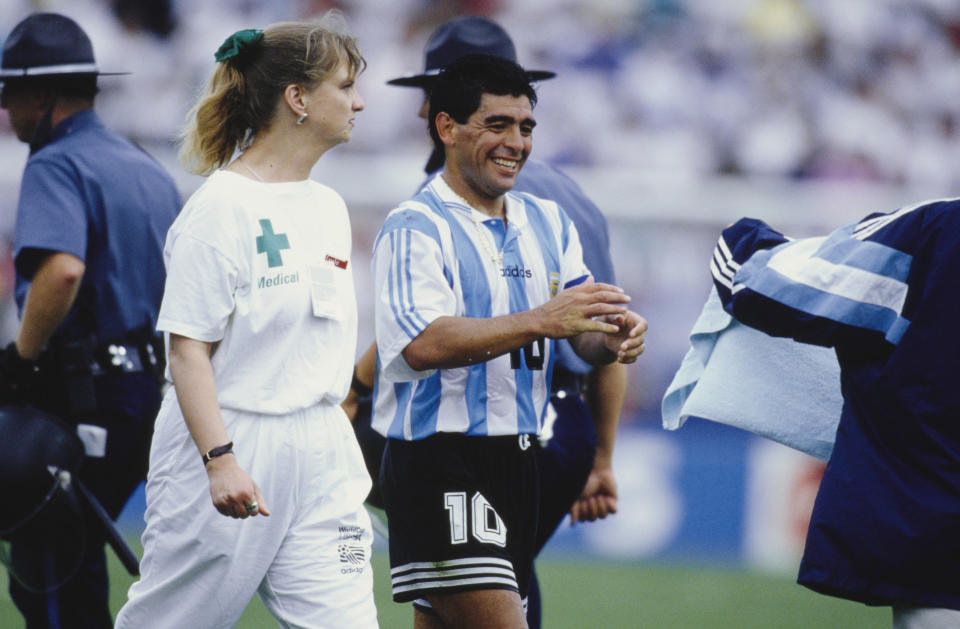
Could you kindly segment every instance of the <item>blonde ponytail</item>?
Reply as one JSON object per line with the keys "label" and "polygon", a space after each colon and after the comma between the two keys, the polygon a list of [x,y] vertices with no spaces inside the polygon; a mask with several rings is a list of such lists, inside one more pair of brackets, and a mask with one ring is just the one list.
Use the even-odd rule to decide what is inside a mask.
{"label": "blonde ponytail", "polygon": [[230,162],[234,155],[252,141],[258,131],[269,126],[277,110],[277,105],[287,85],[298,84],[311,89],[332,75],[342,63],[346,63],[352,77],[360,73],[366,65],[355,39],[348,34],[342,15],[337,11],[330,11],[320,21],[312,23],[294,22],[278,23],[264,29],[262,38],[217,64],[209,80],[204,93],[189,113],[180,137],[180,160],[191,173],[207,175]]}

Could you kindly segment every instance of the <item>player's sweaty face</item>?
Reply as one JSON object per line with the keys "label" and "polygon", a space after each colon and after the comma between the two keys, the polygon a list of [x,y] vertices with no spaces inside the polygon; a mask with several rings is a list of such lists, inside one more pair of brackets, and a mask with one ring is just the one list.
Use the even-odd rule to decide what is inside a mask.
{"label": "player's sweaty face", "polygon": [[463,125],[457,124],[456,142],[451,156],[458,164],[458,169],[466,184],[479,195],[488,198],[497,198],[513,188],[518,174],[532,149],[532,131],[536,124],[529,99],[525,96],[483,94],[480,106]]}

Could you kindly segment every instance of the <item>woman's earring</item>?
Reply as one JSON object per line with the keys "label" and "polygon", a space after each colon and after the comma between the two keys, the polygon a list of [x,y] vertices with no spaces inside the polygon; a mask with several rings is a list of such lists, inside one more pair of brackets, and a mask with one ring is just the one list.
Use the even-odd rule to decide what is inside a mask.
{"label": "woman's earring", "polygon": [[302,125],[306,119],[307,119],[308,115],[307,113],[304,113],[297,119],[296,124],[298,125]]}

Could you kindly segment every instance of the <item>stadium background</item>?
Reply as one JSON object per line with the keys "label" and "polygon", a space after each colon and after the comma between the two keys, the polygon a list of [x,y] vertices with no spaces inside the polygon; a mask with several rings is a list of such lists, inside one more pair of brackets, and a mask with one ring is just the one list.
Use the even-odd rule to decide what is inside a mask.
{"label": "stadium background", "polygon": [[[361,311],[360,348],[372,340],[369,251],[383,215],[418,185],[429,148],[423,122],[415,117],[420,91],[386,86],[385,80],[421,70],[423,42],[439,21],[461,13],[487,14],[501,22],[515,39],[522,65],[557,71],[558,78],[540,84],[534,155],[565,168],[608,215],[617,276],[650,324],[647,354],[630,369],[631,384],[615,455],[622,511],[605,522],[562,529],[548,547],[545,557],[563,579],[576,579],[598,566],[624,567],[630,572],[608,577],[626,588],[628,600],[610,601],[610,606],[644,606],[645,592],[666,581],[685,594],[669,605],[690,605],[690,599],[709,595],[698,578],[717,570],[756,580],[736,587],[787,586],[795,570],[822,464],[786,448],[722,426],[693,421],[674,434],[660,429],[659,402],[688,345],[687,334],[709,289],[708,260],[719,229],[742,215],[760,217],[797,236],[822,232],[874,210],[888,211],[911,200],[955,196],[960,173],[954,166],[960,153],[960,5],[950,0],[530,0],[268,0],[46,0],[6,0],[0,8],[0,38],[31,10],[55,10],[72,16],[90,33],[101,69],[132,71],[130,76],[102,79],[97,108],[107,125],[137,141],[169,168],[186,198],[202,180],[184,172],[176,160],[174,138],[185,113],[211,68],[213,51],[233,30],[315,15],[332,6],[344,11],[370,65],[357,84],[366,103],[350,143],[326,154],[313,174],[343,194],[354,217],[355,267]],[[3,111],[0,115],[0,293],[3,297],[0,342],[11,339],[17,322],[9,298],[12,270],[8,252],[25,147],[15,140]],[[831,608],[828,599],[809,594],[796,609],[774,597],[769,626],[789,626],[787,617]],[[143,504],[140,494],[129,505],[121,524],[132,538],[140,531]],[[714,621],[748,626],[716,601]],[[0,626],[7,627],[2,609],[9,604],[0,593]],[[645,582],[636,571],[655,570]]]}

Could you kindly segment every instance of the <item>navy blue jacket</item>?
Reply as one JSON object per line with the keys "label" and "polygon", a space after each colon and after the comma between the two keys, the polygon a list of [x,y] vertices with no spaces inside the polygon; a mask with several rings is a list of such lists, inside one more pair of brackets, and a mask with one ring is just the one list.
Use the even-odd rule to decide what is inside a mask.
{"label": "navy blue jacket", "polygon": [[741,322],[771,334],[837,348],[844,404],[834,447],[816,499],[798,579],[800,583],[824,593],[878,605],[900,604],[960,609],[960,385],[960,200],[927,202],[888,214],[874,214],[822,238],[789,240],[760,221],[744,219],[724,230],[710,267],[725,309]]}

